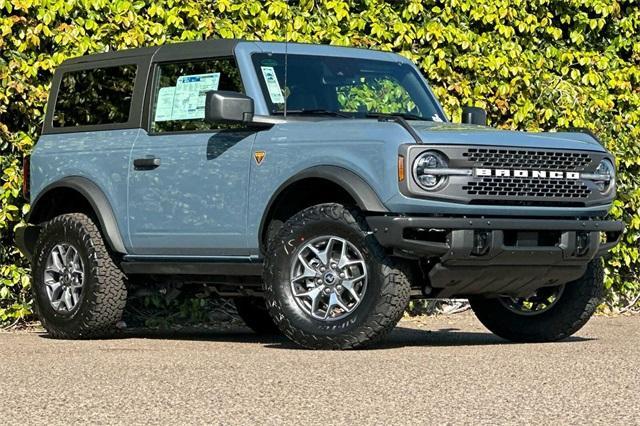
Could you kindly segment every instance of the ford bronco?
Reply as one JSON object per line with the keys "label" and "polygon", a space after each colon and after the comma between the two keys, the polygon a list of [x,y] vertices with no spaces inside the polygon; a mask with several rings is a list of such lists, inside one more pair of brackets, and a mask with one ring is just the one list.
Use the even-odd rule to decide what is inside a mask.
{"label": "ford bronco", "polygon": [[45,329],[56,338],[95,338],[116,332],[125,307],[129,281],[167,278],[206,285],[234,298],[240,315],[256,332],[279,331],[302,346],[313,348],[357,348],[378,341],[398,323],[411,298],[468,298],[475,315],[491,331],[511,341],[551,341],[567,337],[583,326],[594,312],[603,294],[603,270],[600,257],[620,240],[623,223],[604,219],[615,196],[615,162],[593,134],[577,131],[546,133],[502,131],[486,126],[486,113],[478,108],[464,108],[462,123],[451,123],[415,64],[395,53],[331,46],[227,40],[211,40],[105,53],[65,60],[54,74],[41,136],[25,166],[25,187],[32,201],[28,224],[15,234],[19,248],[31,259],[35,307]]}

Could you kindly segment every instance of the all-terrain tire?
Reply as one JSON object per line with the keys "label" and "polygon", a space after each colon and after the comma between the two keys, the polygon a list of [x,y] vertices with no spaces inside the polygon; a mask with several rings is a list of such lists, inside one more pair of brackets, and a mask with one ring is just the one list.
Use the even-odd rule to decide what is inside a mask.
{"label": "all-terrain tire", "polygon": [[[389,257],[370,232],[362,214],[357,209],[349,209],[339,204],[328,203],[309,207],[287,220],[279,231],[268,243],[263,285],[268,308],[272,318],[284,335],[304,347],[316,349],[355,349],[376,343],[393,329],[402,316],[410,298],[410,269],[407,265]],[[367,268],[368,278],[367,288],[358,306],[344,318],[329,322],[316,319],[303,310],[295,300],[290,281],[292,264],[304,242],[320,236],[336,236],[347,240],[361,252]]]}
{"label": "all-terrain tire", "polygon": [[[76,339],[108,337],[117,331],[116,324],[121,320],[127,297],[126,278],[115,262],[105,243],[97,226],[86,214],[72,213],[58,216],[44,223],[34,250],[33,273],[33,290],[36,312],[49,335],[55,338]],[[47,258],[55,246],[62,243],[71,244],[77,249],[85,269],[84,284],[77,305],[69,312],[59,312],[54,309],[48,297],[44,280]]]}
{"label": "all-terrain tire", "polygon": [[560,340],[571,336],[586,324],[602,300],[604,289],[604,277],[601,259],[596,259],[589,264],[584,275],[575,281],[565,284],[564,289],[556,303],[547,310],[534,315],[524,315],[511,311],[497,298],[485,298],[478,296],[470,298],[470,304],[475,314],[482,324],[495,334],[505,339],[516,342],[547,342]]}
{"label": "all-terrain tire", "polygon": [[262,335],[273,335],[280,334],[280,331],[269,314],[264,298],[254,297],[238,297],[234,301],[238,314],[245,324],[257,334]]}

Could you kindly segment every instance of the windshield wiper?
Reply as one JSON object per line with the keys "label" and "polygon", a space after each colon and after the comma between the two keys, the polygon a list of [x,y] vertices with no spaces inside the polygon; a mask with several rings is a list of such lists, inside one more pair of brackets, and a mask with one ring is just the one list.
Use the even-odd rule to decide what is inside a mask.
{"label": "windshield wiper", "polygon": [[410,113],[391,113],[371,112],[365,113],[365,117],[370,118],[386,118],[399,117],[403,118],[407,120],[413,120],[432,121],[422,116]]}
{"label": "windshield wiper", "polygon": [[[336,117],[347,118],[353,118],[352,116],[341,112],[323,109],[298,109],[296,110],[287,110],[287,114],[300,115],[327,115]],[[278,115],[283,114],[283,112],[277,112]]]}
{"label": "windshield wiper", "polygon": [[382,122],[395,122],[406,130],[411,136],[417,144],[422,144],[423,142],[420,136],[412,126],[408,123],[403,114],[392,114],[374,113],[370,113],[366,116],[376,118]]}

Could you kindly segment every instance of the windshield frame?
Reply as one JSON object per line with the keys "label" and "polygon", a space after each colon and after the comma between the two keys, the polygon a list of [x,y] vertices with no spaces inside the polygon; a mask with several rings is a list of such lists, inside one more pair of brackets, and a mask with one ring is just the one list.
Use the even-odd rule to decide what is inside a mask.
{"label": "windshield frame", "polygon": [[[368,58],[357,56],[352,57],[340,54],[333,54],[309,52],[302,52],[288,53],[288,60],[293,56],[308,56],[321,58],[326,57],[338,60],[348,60],[381,62],[394,63],[408,67],[410,73],[412,73],[419,88],[422,89],[427,102],[429,102],[435,112],[443,122],[449,122],[448,118],[423,75],[413,62],[401,56],[388,52],[382,52],[373,50],[361,49],[356,49],[365,52],[370,52],[374,55],[377,53],[382,53],[386,55],[393,55],[394,60],[384,58],[368,57]],[[276,111],[275,103],[271,100],[264,76],[260,72],[260,63],[258,57],[273,55],[282,57],[286,54],[283,52],[254,51],[249,54],[250,66],[258,83],[257,87],[266,107],[269,116],[282,117],[285,111]],[[385,113],[374,111],[368,111],[365,113],[341,110],[340,109],[326,114],[327,117],[340,118],[347,118],[340,116],[348,116],[348,118],[370,119],[374,119],[374,117],[368,117],[367,113],[386,115],[403,115],[399,110],[397,114],[391,113]],[[322,113],[314,114],[299,114],[287,105],[287,115],[302,117],[322,116]],[[435,121],[431,117],[424,117],[420,118],[425,121]],[[413,97],[410,91],[403,85],[402,87]]]}

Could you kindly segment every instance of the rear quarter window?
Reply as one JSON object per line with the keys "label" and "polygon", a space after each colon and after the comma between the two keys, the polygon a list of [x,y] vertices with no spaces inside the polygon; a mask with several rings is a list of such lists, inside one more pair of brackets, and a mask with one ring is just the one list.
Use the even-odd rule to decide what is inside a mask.
{"label": "rear quarter window", "polygon": [[129,119],[137,69],[136,65],[130,64],[66,72],[62,75],[53,115],[53,127],[69,127],[126,123]]}

